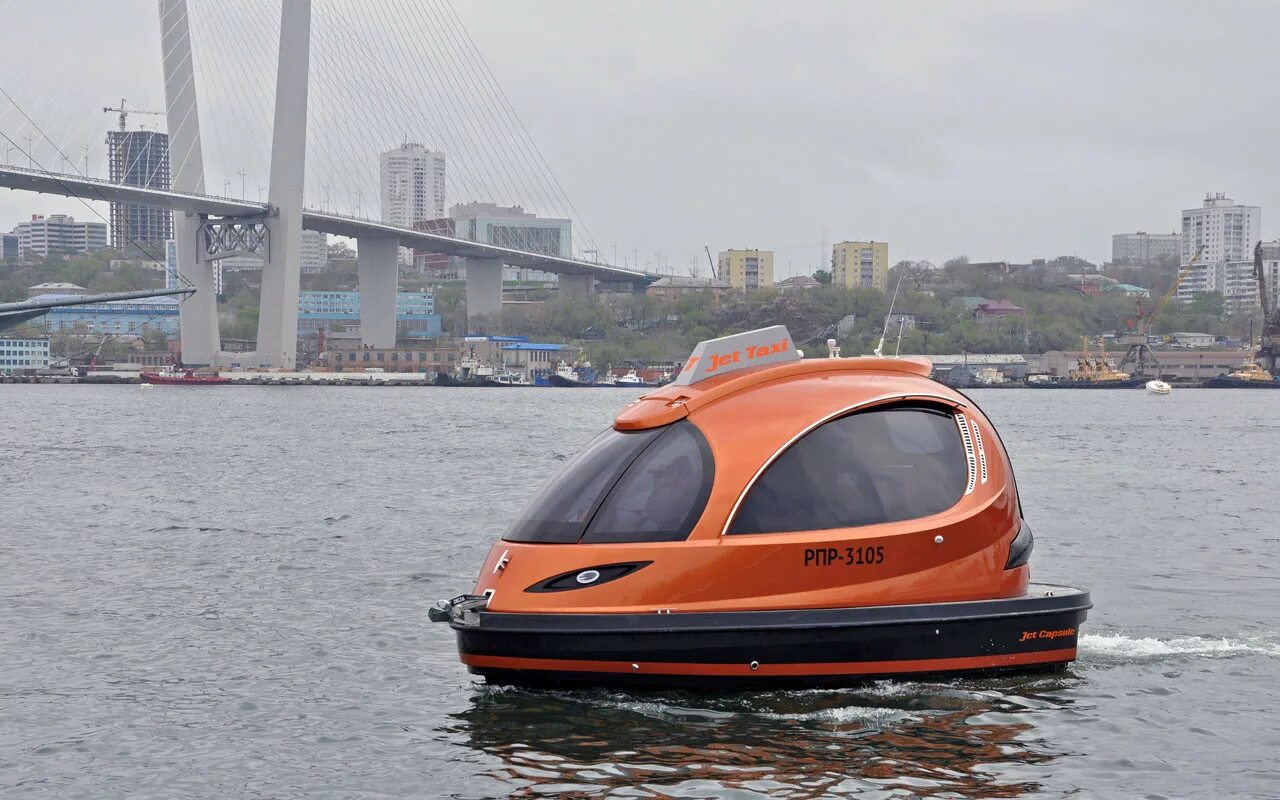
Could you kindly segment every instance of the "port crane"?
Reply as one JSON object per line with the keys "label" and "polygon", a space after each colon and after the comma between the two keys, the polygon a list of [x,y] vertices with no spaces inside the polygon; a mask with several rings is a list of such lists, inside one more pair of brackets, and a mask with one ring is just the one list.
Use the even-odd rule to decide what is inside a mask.
{"label": "port crane", "polygon": [[1260,240],[1254,250],[1254,266],[1259,295],[1263,313],[1262,328],[1258,353],[1258,360],[1264,364],[1264,368],[1272,375],[1276,374],[1277,362],[1280,357],[1280,306],[1274,303],[1269,293],[1263,262],[1263,248]]}
{"label": "port crane", "polygon": [[1153,309],[1148,314],[1142,298],[1138,300],[1135,316],[1125,322],[1130,332],[1121,337],[1118,343],[1129,346],[1117,369],[1122,372],[1132,365],[1131,373],[1139,377],[1146,377],[1150,367],[1155,377],[1159,377],[1160,363],[1150,345],[1150,330],[1155,319],[1174,297],[1181,283],[1198,261],[1204,249],[1202,244],[1188,262],[1179,272],[1168,291],[1163,295]]}

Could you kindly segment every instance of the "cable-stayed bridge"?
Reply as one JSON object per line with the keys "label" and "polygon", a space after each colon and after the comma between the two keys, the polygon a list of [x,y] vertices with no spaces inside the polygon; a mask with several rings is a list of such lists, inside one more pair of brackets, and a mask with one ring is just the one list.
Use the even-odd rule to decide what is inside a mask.
{"label": "cable-stayed bridge", "polygon": [[[158,0],[171,188],[154,188],[96,179],[64,169],[56,172],[36,161],[28,134],[28,167],[0,166],[0,187],[97,201],[124,202],[172,210],[179,280],[197,291],[182,304],[180,318],[184,360],[193,364],[235,361],[284,368],[295,367],[301,241],[303,229],[357,239],[362,342],[373,347],[393,347],[400,248],[405,247],[465,259],[468,316],[474,318],[500,311],[504,264],[559,274],[562,296],[591,293],[596,281],[646,283],[655,276],[602,263],[584,256],[556,254],[516,238],[509,247],[363,218],[359,189],[354,192],[356,214],[341,214],[328,208],[329,183],[322,186],[326,198],[321,209],[304,205],[308,148],[308,110],[313,44],[334,46],[332,38],[312,36],[312,0],[282,0],[270,141],[269,175],[255,202],[207,193],[188,0]],[[214,263],[220,259],[248,255],[263,259],[257,353],[221,354],[214,280]],[[541,157],[525,132],[507,133],[505,159],[513,150],[526,156],[524,167],[481,157],[480,164],[458,164],[462,192],[503,192],[509,197],[527,193],[572,207],[552,176],[527,172]],[[485,129],[455,103],[431,109],[436,116],[450,108],[462,116],[466,135],[476,138]],[[377,55],[349,61],[353,69],[387,70]],[[349,168],[340,152],[326,163],[331,177]],[[499,109],[482,111],[494,119],[507,99],[494,93],[487,98]],[[45,131],[35,128],[61,155],[64,166],[73,162]],[[453,12],[448,6],[426,5],[442,16]],[[17,148],[16,137],[0,128],[0,136]],[[599,257],[598,246],[582,249]],[[31,127],[35,120],[19,109]]]}

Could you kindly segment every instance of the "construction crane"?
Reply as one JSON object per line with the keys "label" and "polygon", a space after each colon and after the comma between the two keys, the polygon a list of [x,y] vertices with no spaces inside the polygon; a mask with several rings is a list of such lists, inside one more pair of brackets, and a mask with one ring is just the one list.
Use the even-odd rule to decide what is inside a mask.
{"label": "construction crane", "polygon": [[118,107],[103,107],[103,112],[118,112],[118,121],[119,131],[124,132],[126,128],[127,114],[142,114],[164,116],[166,112],[153,111],[137,109],[126,109],[126,100],[122,98]]}
{"label": "construction crane", "polygon": [[704,245],[704,250],[710,264],[712,278],[719,279],[717,264],[713,259],[708,246]]}
{"label": "construction crane", "polygon": [[1262,326],[1258,356],[1258,360],[1264,364],[1264,368],[1274,376],[1276,374],[1277,362],[1280,358],[1280,307],[1273,303],[1268,288],[1264,267],[1264,257],[1262,242],[1258,241],[1254,253],[1254,268],[1263,315]]}
{"label": "construction crane", "polygon": [[1155,319],[1174,297],[1181,283],[1198,261],[1204,249],[1202,244],[1184,267],[1180,270],[1168,291],[1162,296],[1152,311],[1148,314],[1142,299],[1138,300],[1135,316],[1125,322],[1132,332],[1120,337],[1119,343],[1127,345],[1128,349],[1119,364],[1117,369],[1122,372],[1131,366],[1130,372],[1137,377],[1147,377],[1149,367],[1154,369],[1154,376],[1159,377],[1160,363],[1150,345],[1150,331]]}

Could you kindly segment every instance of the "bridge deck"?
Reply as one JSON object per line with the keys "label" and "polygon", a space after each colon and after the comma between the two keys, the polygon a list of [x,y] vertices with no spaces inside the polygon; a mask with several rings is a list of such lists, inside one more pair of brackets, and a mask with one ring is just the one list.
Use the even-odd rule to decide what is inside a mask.
{"label": "bridge deck", "polygon": [[[605,264],[558,257],[464,240],[390,225],[376,221],[311,210],[303,210],[303,228],[346,237],[396,237],[401,246],[423,249],[444,255],[499,260],[506,264],[568,275],[590,274],[598,280],[650,282],[658,276]],[[215,217],[257,217],[271,212],[270,205],[239,199],[140,187],[85,177],[10,166],[0,166],[0,187],[98,201],[132,203]]]}

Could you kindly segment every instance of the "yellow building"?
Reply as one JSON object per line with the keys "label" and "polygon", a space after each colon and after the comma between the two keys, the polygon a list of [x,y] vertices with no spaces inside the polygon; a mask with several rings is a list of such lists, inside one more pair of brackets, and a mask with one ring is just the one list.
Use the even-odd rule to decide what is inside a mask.
{"label": "yellow building", "polygon": [[846,241],[834,245],[831,266],[833,284],[853,288],[875,288],[887,292],[889,264],[887,242],[876,242]]}
{"label": "yellow building", "polygon": [[728,282],[732,288],[748,291],[752,291],[765,287],[772,287],[774,282],[773,260],[775,255],[772,251],[752,249],[736,249],[719,252],[718,263],[719,280]]}

